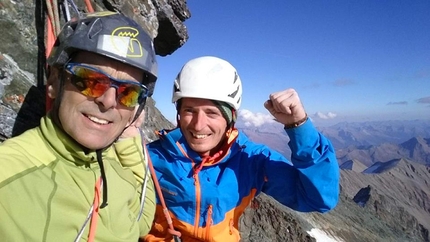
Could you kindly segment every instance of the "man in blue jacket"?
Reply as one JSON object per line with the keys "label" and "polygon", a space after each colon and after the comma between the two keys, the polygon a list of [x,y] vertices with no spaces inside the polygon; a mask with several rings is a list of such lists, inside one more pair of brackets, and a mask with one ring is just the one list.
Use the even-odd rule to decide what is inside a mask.
{"label": "man in blue jacket", "polygon": [[[289,146],[292,152],[291,162],[277,152],[264,145],[254,143],[234,127],[237,111],[240,107],[242,96],[242,84],[236,69],[228,62],[217,57],[205,56],[191,60],[184,65],[174,82],[172,102],[176,103],[178,128],[160,132],[160,139],[148,145],[148,149],[162,193],[158,198],[156,216],[152,229],[144,241],[171,241],[174,235],[184,241],[240,241],[238,221],[251,200],[261,192],[271,196],[284,205],[298,211],[307,212],[315,211],[326,212],[335,207],[339,196],[339,170],[333,146],[328,139],[318,132],[308,117],[296,91],[289,89],[271,94],[264,105],[277,121],[284,125],[284,130],[290,138]],[[172,221],[168,224],[170,217]]]}

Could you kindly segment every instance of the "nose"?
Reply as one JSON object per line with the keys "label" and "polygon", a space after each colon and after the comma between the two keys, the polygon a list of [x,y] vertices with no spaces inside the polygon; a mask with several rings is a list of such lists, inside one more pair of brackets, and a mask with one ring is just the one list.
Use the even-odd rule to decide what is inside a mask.
{"label": "nose", "polygon": [[117,106],[117,92],[116,88],[112,87],[110,87],[104,94],[99,97],[94,99],[95,102],[101,106],[106,110],[113,108]]}
{"label": "nose", "polygon": [[205,113],[201,111],[197,111],[199,112],[195,112],[193,116],[192,123],[193,127],[195,131],[199,131],[206,127],[206,120],[207,118]]}

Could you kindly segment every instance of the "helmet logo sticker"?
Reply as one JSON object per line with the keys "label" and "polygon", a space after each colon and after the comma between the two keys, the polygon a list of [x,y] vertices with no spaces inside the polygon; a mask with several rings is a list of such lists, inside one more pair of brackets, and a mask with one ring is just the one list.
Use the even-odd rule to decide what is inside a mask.
{"label": "helmet logo sticker", "polygon": [[[115,29],[112,33],[112,39],[114,47],[115,47],[120,50],[125,45],[123,44],[128,45],[128,50],[126,56],[131,58],[136,57],[142,57],[143,55],[141,43],[139,41],[136,37],[139,35],[139,31],[137,29],[130,27],[120,27]],[[124,42],[120,43],[117,42],[115,37],[121,37],[120,40]]]}
{"label": "helmet logo sticker", "polygon": [[144,56],[143,48],[140,42],[137,38],[140,32],[135,28],[129,27],[119,27],[112,31],[111,35],[101,35],[98,40],[97,47],[100,50],[120,56],[126,58],[140,58]]}

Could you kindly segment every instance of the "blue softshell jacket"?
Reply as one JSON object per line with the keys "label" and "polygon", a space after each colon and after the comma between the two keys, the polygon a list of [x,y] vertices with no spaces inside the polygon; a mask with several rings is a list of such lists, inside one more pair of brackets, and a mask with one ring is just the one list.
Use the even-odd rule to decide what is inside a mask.
{"label": "blue softshell jacket", "polygon": [[[184,137],[178,128],[168,132],[160,132],[160,139],[148,144],[148,150],[168,209],[173,221],[174,228],[181,233],[182,241],[240,241],[238,226],[239,218],[255,196],[262,192],[272,197],[284,205],[298,211],[307,212],[313,211],[326,212],[335,207],[338,201],[339,193],[339,168],[334,149],[330,141],[316,130],[309,118],[304,124],[296,128],[284,130],[290,138],[289,146],[292,152],[291,161],[267,146],[250,141],[244,133],[237,131],[233,132],[230,147],[213,159],[205,160],[202,164],[202,158],[188,146]],[[172,236],[169,234],[166,219],[158,200],[155,222],[150,233],[144,241],[171,241]]]}

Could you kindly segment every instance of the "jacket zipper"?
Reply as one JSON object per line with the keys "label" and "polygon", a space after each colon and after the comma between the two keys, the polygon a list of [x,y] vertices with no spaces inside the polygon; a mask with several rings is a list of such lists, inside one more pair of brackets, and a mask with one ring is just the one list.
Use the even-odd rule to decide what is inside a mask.
{"label": "jacket zipper", "polygon": [[195,174],[193,174],[195,188],[196,196],[196,210],[194,224],[194,236],[198,238],[198,232],[200,213],[201,196],[201,192],[200,185],[198,175],[196,172]]}
{"label": "jacket zipper", "polygon": [[209,241],[210,241],[210,234],[211,236],[210,232],[213,221],[212,220],[212,205],[209,205],[207,214],[206,225],[206,240]]}
{"label": "jacket zipper", "polygon": [[[193,177],[194,181],[193,183],[195,187],[196,205],[196,209],[194,223],[194,232],[193,230],[194,237],[198,238],[198,229],[200,214],[200,209],[201,197],[200,199],[201,193],[200,184],[198,176],[198,173],[195,173],[193,170]],[[176,143],[178,147],[181,151],[184,156],[188,158],[191,162],[193,168],[195,165],[195,161],[190,158],[182,147],[177,141]]]}

